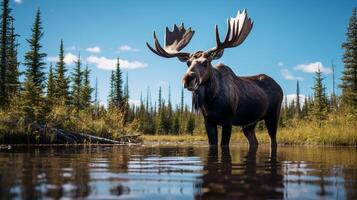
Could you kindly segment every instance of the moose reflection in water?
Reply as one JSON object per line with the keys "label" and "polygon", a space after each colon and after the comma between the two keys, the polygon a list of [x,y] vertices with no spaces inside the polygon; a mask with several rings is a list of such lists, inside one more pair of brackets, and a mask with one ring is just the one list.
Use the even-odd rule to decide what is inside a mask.
{"label": "moose reflection in water", "polygon": [[254,198],[277,199],[281,199],[284,197],[283,182],[283,175],[280,174],[281,166],[279,162],[277,162],[276,157],[268,157],[257,163],[256,151],[248,151],[240,163],[232,163],[231,153],[229,147],[222,148],[219,157],[219,152],[217,147],[210,147],[209,152],[204,170],[206,173],[202,176],[203,184],[202,186],[204,193],[196,199],[216,199],[220,198],[227,199],[244,199],[247,197]]}
{"label": "moose reflection in water", "polygon": [[204,119],[205,127],[210,145],[218,145],[217,125],[222,126],[222,133],[221,146],[228,146],[230,141],[232,125],[241,126],[251,148],[257,148],[258,142],[255,135],[255,128],[258,121],[264,120],[270,137],[270,142],[272,151],[276,151],[277,144],[276,139],[277,130],[283,94],[281,87],[270,77],[264,74],[253,76],[242,77],[235,75],[231,68],[223,64],[212,66],[212,61],[219,58],[223,55],[225,48],[231,48],[241,45],[246,38],[254,25],[245,9],[242,13],[238,11],[237,16],[228,20],[227,25],[228,29],[225,39],[221,43],[217,26],[216,27],[216,46],[206,51],[198,51],[192,54],[184,52],[180,52],[190,41],[195,32],[191,28],[185,29],[183,25],[179,26],[174,25],[172,32],[166,27],[165,38],[165,44],[164,48],[160,45],[154,31],[155,50],[147,43],[148,48],[157,55],[167,58],[176,57],[182,62],[186,62],[188,69],[182,80],[184,87],[192,92],[194,107],[202,112]]}
{"label": "moose reflection in water", "polygon": [[257,151],[247,151],[245,147],[220,148],[196,145],[198,146],[160,146],[78,147],[66,148],[60,147],[42,148],[16,148],[9,150],[0,150],[0,199],[84,198],[95,199],[121,198],[128,199],[238,199],[259,199],[306,198],[357,199],[357,173],[357,151],[353,149],[314,148],[300,147],[281,147],[276,156],[271,156],[269,149],[263,146]]}

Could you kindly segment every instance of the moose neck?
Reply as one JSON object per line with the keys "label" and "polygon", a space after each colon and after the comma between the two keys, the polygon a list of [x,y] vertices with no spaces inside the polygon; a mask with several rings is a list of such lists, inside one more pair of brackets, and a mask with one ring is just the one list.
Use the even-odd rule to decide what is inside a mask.
{"label": "moose neck", "polygon": [[193,92],[192,98],[193,106],[196,111],[201,110],[204,115],[205,115],[206,110],[206,106],[210,104],[213,101],[220,91],[219,74],[216,70],[212,67],[209,78],[202,84],[201,84],[197,90]]}

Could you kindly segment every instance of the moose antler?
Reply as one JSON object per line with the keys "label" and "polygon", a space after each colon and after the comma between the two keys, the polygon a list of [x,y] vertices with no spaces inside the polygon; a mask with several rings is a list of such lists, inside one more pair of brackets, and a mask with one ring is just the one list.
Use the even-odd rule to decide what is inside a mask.
{"label": "moose antler", "polygon": [[253,24],[252,20],[249,18],[246,10],[243,10],[243,12],[238,11],[237,15],[235,18],[231,18],[227,20],[227,33],[223,43],[220,40],[218,28],[217,24],[215,27],[216,41],[216,47],[215,47],[211,49],[206,52],[212,56],[212,57],[216,59],[220,57],[222,55],[225,48],[230,48],[235,47],[241,44],[245,39],[248,35],[252,28]]}
{"label": "moose antler", "polygon": [[194,31],[190,29],[192,28],[186,29],[184,28],[184,24],[178,27],[175,23],[172,31],[170,31],[168,27],[166,27],[165,38],[165,46],[166,47],[162,48],[156,36],[156,35],[155,31],[153,37],[154,35],[155,48],[157,49],[152,48],[148,43],[146,43],[149,49],[156,54],[163,57],[169,58],[173,57],[177,57],[181,60],[187,60],[190,54],[185,52],[180,52],[180,50],[184,48],[190,41],[194,34]]}

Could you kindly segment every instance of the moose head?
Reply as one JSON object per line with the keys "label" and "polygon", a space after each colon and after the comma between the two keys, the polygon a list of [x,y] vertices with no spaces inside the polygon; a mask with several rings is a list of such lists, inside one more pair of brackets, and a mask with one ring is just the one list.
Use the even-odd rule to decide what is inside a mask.
{"label": "moose head", "polygon": [[153,48],[147,43],[148,48],[157,55],[167,58],[177,57],[182,62],[186,62],[188,67],[187,71],[183,77],[182,82],[184,87],[191,91],[197,90],[201,84],[203,84],[209,79],[213,69],[212,60],[219,59],[223,54],[225,48],[231,48],[240,45],[248,35],[253,25],[253,23],[247,14],[247,10],[243,10],[243,12],[238,11],[236,18],[231,18],[227,20],[227,31],[226,36],[223,42],[221,42],[217,25],[215,26],[216,42],[216,46],[206,51],[198,51],[191,54],[186,52],[180,52],[190,41],[194,35],[194,31],[191,28],[185,29],[184,25],[178,26],[175,24],[171,32],[168,27],[166,27],[165,40],[165,44],[164,49],[160,44],[154,31],[154,35],[155,49]]}

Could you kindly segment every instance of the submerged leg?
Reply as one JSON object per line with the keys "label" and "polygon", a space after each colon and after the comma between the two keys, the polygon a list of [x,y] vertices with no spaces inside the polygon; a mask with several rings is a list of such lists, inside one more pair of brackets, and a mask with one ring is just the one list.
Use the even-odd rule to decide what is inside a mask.
{"label": "submerged leg", "polygon": [[229,121],[225,122],[222,126],[222,135],[221,146],[228,146],[230,141],[231,133],[232,129],[232,125],[231,121]]}
{"label": "submerged leg", "polygon": [[208,138],[210,146],[211,145],[216,145],[218,144],[217,133],[217,125],[211,123],[206,120],[205,121],[205,125]]}
{"label": "submerged leg", "polygon": [[253,152],[257,149],[258,145],[258,143],[255,133],[255,128],[256,124],[253,124],[243,128],[243,130],[244,134],[248,141],[249,145],[249,151],[253,151]]}

